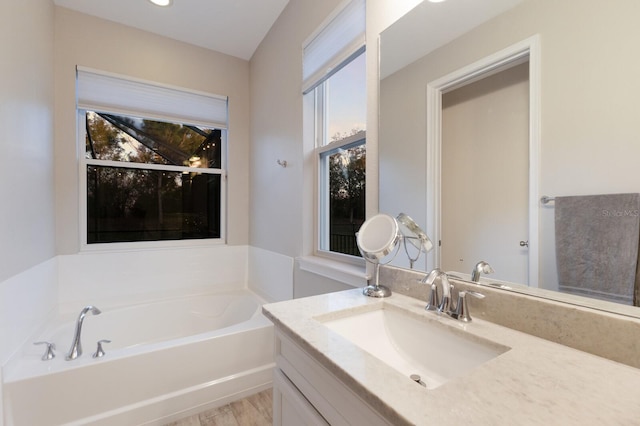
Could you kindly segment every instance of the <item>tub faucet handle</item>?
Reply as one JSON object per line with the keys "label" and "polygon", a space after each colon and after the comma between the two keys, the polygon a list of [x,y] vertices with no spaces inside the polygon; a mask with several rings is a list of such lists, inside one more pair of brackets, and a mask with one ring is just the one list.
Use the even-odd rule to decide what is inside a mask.
{"label": "tub faucet handle", "polygon": [[97,341],[97,347],[96,352],[91,356],[94,358],[99,358],[104,356],[106,354],[105,353],[102,346],[103,343],[111,343],[111,340],[104,339]]}
{"label": "tub faucet handle", "polygon": [[45,352],[41,358],[44,361],[50,360],[56,357],[54,352],[55,348],[56,348],[54,343],[49,342],[45,341],[38,341],[40,342],[35,342],[32,344],[36,345],[40,345],[42,344],[47,345],[46,348]]}

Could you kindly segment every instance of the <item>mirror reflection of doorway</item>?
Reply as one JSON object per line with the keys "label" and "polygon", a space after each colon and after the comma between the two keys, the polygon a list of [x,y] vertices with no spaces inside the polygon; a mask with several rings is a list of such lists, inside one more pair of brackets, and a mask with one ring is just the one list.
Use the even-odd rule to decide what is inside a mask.
{"label": "mirror reflection of doorway", "polygon": [[524,244],[528,241],[529,223],[529,63],[525,62],[442,94],[441,190],[441,266],[444,270],[470,273],[477,261],[484,260],[490,263],[495,271],[491,279],[522,283],[528,283],[528,247]]}

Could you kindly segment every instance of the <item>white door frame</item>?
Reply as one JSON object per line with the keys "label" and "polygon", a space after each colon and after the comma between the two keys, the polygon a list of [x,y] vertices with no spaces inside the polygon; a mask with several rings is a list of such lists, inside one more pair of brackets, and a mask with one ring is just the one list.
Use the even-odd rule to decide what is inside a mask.
{"label": "white door frame", "polygon": [[427,211],[427,233],[435,242],[435,248],[427,256],[427,271],[440,266],[441,257],[439,243],[441,236],[441,155],[442,133],[442,95],[448,92],[524,62],[528,59],[529,63],[529,225],[528,267],[529,287],[538,287],[539,239],[539,182],[540,140],[540,45],[539,36],[535,35],[522,41],[429,83],[427,87]]}

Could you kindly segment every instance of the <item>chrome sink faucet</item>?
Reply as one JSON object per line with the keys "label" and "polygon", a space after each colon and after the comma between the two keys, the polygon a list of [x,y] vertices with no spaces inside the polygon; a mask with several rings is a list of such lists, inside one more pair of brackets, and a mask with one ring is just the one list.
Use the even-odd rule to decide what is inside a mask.
{"label": "chrome sink faucet", "polygon": [[97,308],[91,305],[89,305],[83,308],[78,317],[76,323],[75,332],[71,348],[70,349],[65,358],[67,361],[77,359],[82,353],[81,338],[81,334],[83,322],[86,314],[90,312],[91,314],[96,315],[101,314],[101,311]]}
{"label": "chrome sink faucet", "polygon": [[[440,313],[448,313],[451,309],[451,289],[452,287],[448,279],[447,274],[438,268],[434,268],[421,282],[428,285],[430,289],[429,299],[425,310],[436,311]],[[440,281],[442,289],[442,297],[439,296],[437,281],[438,279]]]}
{"label": "chrome sink faucet", "polygon": [[[470,290],[458,292],[458,301],[455,306],[452,305],[451,300],[453,290],[453,286],[450,282],[446,273],[437,268],[435,268],[421,281],[429,286],[430,290],[428,301],[425,309],[431,311],[435,311],[439,313],[445,313],[453,318],[463,322],[472,322],[467,301],[468,295],[481,299],[485,297],[482,293]],[[437,282],[438,278],[442,288],[442,297],[439,297]]]}

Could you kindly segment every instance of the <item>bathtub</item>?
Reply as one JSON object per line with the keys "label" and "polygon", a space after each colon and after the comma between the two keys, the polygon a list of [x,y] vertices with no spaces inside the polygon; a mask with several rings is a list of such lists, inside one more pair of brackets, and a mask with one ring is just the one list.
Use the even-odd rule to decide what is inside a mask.
{"label": "bathtub", "polygon": [[[65,355],[71,345],[77,313],[61,316],[26,344],[23,350],[3,367],[3,391],[6,425],[47,425],[80,424],[117,425],[161,424],[230,402],[271,386],[273,362],[273,326],[261,313],[262,300],[248,290],[235,290],[110,308],[100,307],[103,314],[85,317],[82,333],[83,355],[74,361],[65,361]],[[33,346],[32,342],[40,340],[52,341],[57,345],[56,358],[42,362],[43,346]],[[107,339],[112,342],[104,344],[105,357],[92,358],[98,340]]]}

